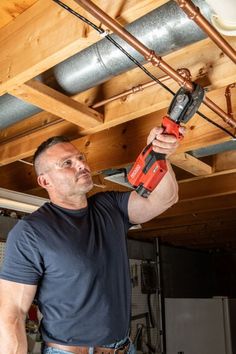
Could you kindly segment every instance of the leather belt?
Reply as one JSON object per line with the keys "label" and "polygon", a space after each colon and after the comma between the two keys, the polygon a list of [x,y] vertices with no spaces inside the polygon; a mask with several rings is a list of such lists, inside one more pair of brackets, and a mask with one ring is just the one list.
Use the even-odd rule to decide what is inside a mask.
{"label": "leather belt", "polygon": [[[69,353],[78,354],[89,354],[89,347],[75,346],[67,346],[55,343],[48,342],[50,343],[46,343],[46,346],[65,351],[68,351]],[[94,347],[94,354],[127,354],[128,350],[130,346],[130,342],[126,343],[117,348],[99,347]]]}

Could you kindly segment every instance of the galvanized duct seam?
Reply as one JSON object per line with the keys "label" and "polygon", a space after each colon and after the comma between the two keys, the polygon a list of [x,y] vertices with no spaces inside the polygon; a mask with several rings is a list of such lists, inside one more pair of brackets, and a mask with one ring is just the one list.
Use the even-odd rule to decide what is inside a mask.
{"label": "galvanized duct seam", "polygon": [[[60,87],[62,91],[69,95],[81,92],[106,81],[112,77],[131,69],[136,66],[127,57],[109,42],[105,38],[97,43],[89,47],[59,64],[50,70],[53,74],[53,79],[56,85]],[[206,37],[200,28],[194,23],[182,12],[174,1],[169,2],[151,12],[125,27],[130,32],[147,46],[155,50],[158,54],[162,56],[196,42],[201,40]],[[0,128],[4,128],[41,111],[38,107],[26,103],[8,94],[0,97]],[[143,57],[116,35],[111,35],[117,42],[136,59],[143,63]],[[193,2],[201,9],[201,13],[210,21],[211,11],[205,0],[197,0]],[[46,84],[48,83],[42,79]]]}

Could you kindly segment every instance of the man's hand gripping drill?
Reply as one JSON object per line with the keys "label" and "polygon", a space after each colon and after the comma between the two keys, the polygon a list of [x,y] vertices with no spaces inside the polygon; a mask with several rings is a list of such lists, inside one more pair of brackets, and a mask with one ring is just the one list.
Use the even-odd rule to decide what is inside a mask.
{"label": "man's hand gripping drill", "polygon": [[[144,148],[136,160],[128,175],[128,180],[129,182],[141,196],[146,197],[153,191],[160,182],[168,170],[166,159],[166,154],[161,152],[156,152],[152,149],[155,147],[155,140],[153,140]],[[167,115],[162,118],[162,129],[161,133],[167,135],[174,136],[177,140],[181,140],[183,137],[180,124],[183,123],[187,123],[197,111],[204,98],[204,91],[202,87],[196,84],[192,93],[181,87],[174,97],[168,110]],[[155,131],[149,135],[155,137]],[[159,151],[162,150],[160,146]]]}

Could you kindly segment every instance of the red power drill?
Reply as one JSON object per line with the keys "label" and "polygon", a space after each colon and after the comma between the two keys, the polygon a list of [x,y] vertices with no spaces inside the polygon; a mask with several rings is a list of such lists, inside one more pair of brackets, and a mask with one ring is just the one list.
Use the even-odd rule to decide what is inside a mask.
{"label": "red power drill", "polygon": [[[164,154],[154,152],[151,143],[145,147],[136,160],[127,177],[129,182],[142,197],[147,197],[154,190],[166,173],[167,171],[166,155]],[[183,137],[179,132],[180,123],[184,123],[188,122],[198,109],[204,98],[204,89],[199,85],[195,83],[193,92],[188,91],[184,88],[180,88],[174,97],[168,110],[167,114],[162,121],[162,126],[164,129],[163,134],[168,134],[173,135],[178,139],[182,139]]]}

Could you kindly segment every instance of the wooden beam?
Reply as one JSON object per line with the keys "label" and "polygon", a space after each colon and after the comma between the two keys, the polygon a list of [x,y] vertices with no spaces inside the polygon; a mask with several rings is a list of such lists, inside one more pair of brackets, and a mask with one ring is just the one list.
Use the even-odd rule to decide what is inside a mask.
{"label": "wooden beam", "polygon": [[214,169],[217,173],[217,171],[222,171],[236,168],[236,151],[228,151],[226,152],[220,153],[214,156]]}
{"label": "wooden beam", "polygon": [[21,84],[51,67],[71,55],[75,54],[81,46],[81,42],[85,40],[86,34],[84,24],[72,16],[53,2],[49,0],[37,2],[11,22],[0,30],[0,65],[2,69],[0,76],[0,94],[6,93],[16,85]]}
{"label": "wooden beam", "polygon": [[1,175],[0,187],[2,188],[20,192],[26,192],[27,194],[27,190],[29,190],[37,186],[36,177],[34,171],[33,166],[27,165],[20,162],[16,162],[12,164],[11,164],[1,167],[0,171]]}
{"label": "wooden beam", "polygon": [[14,0],[1,0],[0,5],[0,28],[6,25],[11,21],[15,19],[17,16],[23,12],[38,0],[26,0],[20,1],[18,0],[17,2]]}
{"label": "wooden beam", "polygon": [[176,216],[171,218],[165,217],[162,215],[142,225],[142,231],[151,230],[170,230],[175,229],[179,227],[188,227],[190,228],[194,225],[206,225],[203,227],[211,227],[211,229],[219,229],[223,227],[229,227],[234,228],[236,224],[235,216],[236,208],[232,208],[228,210],[215,210],[214,212],[210,211],[201,211],[197,213],[190,213]]}
{"label": "wooden beam", "polygon": [[102,123],[103,119],[101,114],[94,110],[53,89],[39,81],[35,80],[31,80],[26,83],[15,87],[9,92],[13,95],[27,102],[37,106],[44,110],[64,119],[81,127],[85,129],[91,128],[96,126]]}
{"label": "wooden beam", "polygon": [[[156,115],[156,125],[160,124],[162,116],[166,114],[166,109],[170,104],[173,96],[161,88],[157,84],[143,91],[129,96],[124,100],[120,99],[106,104],[104,107],[104,125],[82,131],[81,134],[92,134],[102,130],[107,129],[126,122],[141,116],[145,117],[149,117],[149,114]],[[203,104],[200,107],[199,111],[203,113],[208,117],[222,126],[234,132],[234,130],[227,125],[222,119]],[[203,130],[203,133],[210,123],[204,121],[201,117],[196,114],[188,123],[187,126],[191,128],[192,131],[198,129]],[[207,96],[221,107],[225,106],[224,88],[220,88],[209,92]],[[170,81],[169,87],[175,91],[177,91],[178,87],[176,83]],[[234,96],[236,98],[236,89],[235,94],[232,99],[232,106],[236,111],[236,100],[233,100]],[[81,96],[75,95],[73,98],[77,100]],[[159,112],[163,115],[160,117]],[[205,140],[205,144],[209,142]]]}
{"label": "wooden beam", "polygon": [[[236,247],[235,230],[231,229],[224,230],[220,231],[216,231],[213,233],[209,233],[201,232],[197,230],[191,233],[185,234],[181,238],[181,233],[184,229],[179,229],[180,235],[170,235],[164,234],[159,233],[158,236],[154,231],[145,233],[139,232],[138,231],[134,232],[129,231],[128,236],[129,238],[141,240],[152,240],[158,237],[162,244],[167,244],[179,247],[183,247],[197,249],[203,249],[208,250],[220,248],[233,250],[231,249]],[[227,232],[227,237],[225,236],[224,232]]]}
{"label": "wooden beam", "polygon": [[233,171],[224,174],[218,173],[208,176],[200,178],[195,178],[182,181],[179,182],[179,195],[181,201],[188,200],[194,200],[211,197],[230,194],[236,193],[236,182],[235,184],[236,177],[236,173],[234,169]]}
{"label": "wooden beam", "polygon": [[[150,0],[145,2],[141,0],[142,6],[138,2],[131,0],[126,0],[125,3],[121,0],[117,0],[115,3],[107,5],[105,0],[102,5],[106,4],[106,12],[110,14],[114,18],[118,19],[119,22],[123,24],[127,24],[129,19],[130,13],[130,9],[132,6],[132,12],[136,14],[137,18],[141,17],[144,13],[148,13],[153,9],[166,3],[169,0]],[[1,0],[0,5],[0,28],[4,26],[14,19],[37,1],[40,0]],[[64,1],[68,4],[70,2]]]}
{"label": "wooden beam", "polygon": [[[235,65],[209,38],[204,40],[183,48],[176,53],[169,54],[166,58],[169,64],[175,68],[179,67],[180,63],[182,67],[188,68],[191,72],[192,77],[194,81],[199,81],[210,90],[214,90],[236,81]],[[227,41],[234,49],[236,46],[236,36],[232,37],[227,37]]]}
{"label": "wooden beam", "polygon": [[[211,197],[211,196],[207,198],[194,200],[186,200],[180,201],[171,208],[167,210],[167,211],[157,218],[158,221],[159,217],[161,219],[166,217],[170,218],[175,217],[181,215],[194,214],[202,212],[206,212],[208,211],[213,213],[218,210],[228,210],[236,207],[236,193],[231,193],[233,194],[229,194]],[[204,179],[203,182],[204,184]]]}
{"label": "wooden beam", "polygon": [[[230,172],[230,173],[222,175],[217,174],[207,178],[194,178],[179,182],[179,190],[180,198],[178,203],[157,218],[152,222],[157,223],[161,220],[190,214],[194,216],[204,212],[208,212],[217,213],[218,210],[226,210],[228,211],[236,207],[236,190],[234,180],[236,172]],[[2,176],[0,186],[7,189],[12,189],[26,193],[38,187],[34,176],[33,167],[18,162],[1,167],[0,171]],[[102,190],[128,190],[128,189],[103,179],[104,178],[99,176],[94,178],[96,184],[102,184],[106,186],[106,188]],[[101,189],[94,189],[93,194],[101,190]],[[14,176],[20,176],[16,179]],[[99,182],[96,180],[98,177]]]}
{"label": "wooden beam", "polygon": [[57,130],[63,131],[74,130],[74,135],[69,134],[69,137],[78,137],[80,129],[79,127],[66,121],[55,116],[45,111],[36,114],[32,117],[27,118],[4,129],[0,129],[0,145],[6,142],[15,141],[21,137],[26,136],[31,140],[31,134],[37,132],[44,131],[46,137],[52,133],[52,128],[58,136]]}
{"label": "wooden beam", "polygon": [[[4,158],[1,160],[0,158],[0,166],[6,165],[13,162],[32,156],[36,150],[38,146],[50,136],[63,135],[70,137],[77,136],[78,134],[78,126],[76,126],[64,121],[60,123],[56,129],[54,125],[49,125],[46,130],[46,136],[44,129],[35,129],[33,133],[29,137],[27,134],[23,134],[18,137],[17,140],[11,139],[5,143],[0,146],[0,150],[4,151]],[[45,116],[45,122],[47,122],[47,118]],[[44,114],[45,112],[39,113]]]}
{"label": "wooden beam", "polygon": [[[32,6],[7,25],[0,30],[0,95],[25,82],[71,56],[100,39],[99,35],[77,18],[50,0],[38,1]],[[136,2],[128,1],[129,8],[125,7],[125,14],[123,18],[125,22],[133,22],[140,14],[140,7],[148,12],[158,6],[155,1],[144,0],[140,0],[138,9]],[[109,1],[100,1],[96,3],[103,8],[107,13],[112,13],[112,8]],[[84,11],[74,0],[66,0],[67,4],[84,15]],[[122,18],[123,0],[116,3],[119,10],[116,15]],[[92,21],[100,25],[93,17]],[[86,17],[92,17],[86,13]]]}
{"label": "wooden beam", "polygon": [[196,233],[197,234],[192,234],[192,235],[181,240],[175,240],[174,236],[172,240],[172,238],[168,239],[165,237],[161,238],[161,242],[163,243],[167,243],[178,247],[184,247],[196,249],[204,249],[208,251],[216,249],[220,249],[229,250],[231,253],[236,247],[236,241],[235,234],[234,230],[227,230],[228,236],[227,234],[227,238],[223,236],[225,235],[220,231],[219,231],[213,234],[215,235],[200,235]]}
{"label": "wooden beam", "polygon": [[140,238],[145,239],[161,238],[165,242],[175,243],[189,245],[194,240],[196,244],[201,243],[202,239],[208,240],[212,240],[212,243],[214,243],[216,238],[220,236],[222,241],[227,242],[227,237],[224,233],[229,233],[229,237],[234,235],[236,241],[234,229],[228,227],[228,228],[220,230],[216,230],[212,231],[206,229],[205,225],[197,225],[192,227],[180,227],[170,230],[171,229],[161,230],[149,230],[151,231],[146,230],[142,231],[143,230],[137,230],[129,231],[128,234],[129,237],[140,239]]}
{"label": "wooden beam", "polygon": [[205,246],[208,244],[215,245],[216,248],[219,242],[224,245],[231,241],[236,241],[235,230],[234,228],[226,227],[216,230],[208,230],[202,226],[202,228],[198,227],[193,227],[192,231],[188,230],[180,229],[178,233],[171,235],[172,234],[167,235],[167,234],[160,236],[161,232],[158,237],[162,237],[161,238],[163,242],[168,242],[180,245],[191,245],[189,244],[201,245],[205,244]]}
{"label": "wooden beam", "polygon": [[229,238],[229,240],[221,240],[216,242],[215,240],[210,240],[203,243],[197,240],[196,239],[191,241],[187,244],[181,243],[175,243],[173,242],[167,244],[171,245],[170,244],[177,247],[182,247],[194,250],[200,250],[210,252],[208,251],[217,250],[225,250],[230,252],[231,254],[236,248],[236,243],[234,238]]}
{"label": "wooden beam", "polygon": [[181,154],[176,154],[172,156],[170,156],[170,160],[172,164],[182,169],[191,173],[196,176],[202,176],[211,174],[213,171],[212,167],[200,160],[187,153],[179,153]]}
{"label": "wooden beam", "polygon": [[[152,112],[159,108],[170,104],[170,99],[162,101],[157,104],[151,104],[150,98],[151,96],[153,103],[156,95],[159,90],[155,85],[151,90],[157,90],[157,92],[152,91],[146,96],[138,96],[133,97],[132,102],[129,106],[128,110],[131,114],[127,114],[127,108],[122,104],[124,111],[117,109],[115,114],[115,109],[113,119],[107,118],[107,108],[110,104],[105,105],[104,110],[104,123],[92,128],[81,130],[79,131],[80,135],[94,134],[95,133],[115,126],[138,117],[143,112]],[[191,149],[197,148],[229,140],[230,138],[225,133],[221,133],[223,139],[218,140],[218,136],[219,128],[215,128],[201,118],[196,115],[188,124],[189,129],[187,132],[186,137],[181,143],[182,152],[189,151],[184,144],[189,142],[188,137],[191,136]],[[29,139],[31,138],[30,129],[31,125],[37,129],[42,127],[42,123],[55,121],[56,117],[48,113],[48,115],[42,112],[33,117],[18,123],[11,127],[2,130],[0,136],[14,138],[14,134],[19,134],[26,131],[27,126],[28,126],[27,134]],[[166,114],[166,109],[162,109],[154,113],[148,114],[143,116],[143,125],[149,127],[146,129],[150,129],[147,120],[150,121],[153,126],[160,125],[162,117]],[[215,101],[221,105],[224,103],[224,88],[210,92],[209,97],[215,99]],[[221,125],[228,128],[226,124],[222,122],[222,120],[211,111],[202,105],[200,110]],[[65,127],[64,123],[59,122],[55,124],[55,131],[60,128],[60,125]],[[79,102],[87,105],[88,103],[85,99]],[[233,102],[233,106],[236,110],[236,99]],[[47,127],[45,127],[45,136],[48,136]],[[38,120],[39,123],[34,126],[34,120]],[[75,100],[78,100],[78,96],[71,97]],[[35,141],[35,137],[33,135],[33,141]],[[213,131],[217,134],[212,135]],[[230,132],[234,132],[232,128]],[[50,124],[50,130],[52,128]]]}
{"label": "wooden beam", "polygon": [[191,238],[196,238],[196,240],[203,238],[209,239],[210,238],[214,239],[214,235],[221,234],[223,238],[227,239],[227,232],[232,233],[233,230],[235,230],[235,221],[232,225],[225,223],[215,223],[217,222],[212,223],[201,223],[193,225],[176,225],[175,227],[169,228],[168,227],[160,229],[156,228],[157,229],[147,230],[149,229],[130,230],[129,233],[130,236],[135,237],[141,235],[145,237],[150,238],[160,237],[166,241],[174,240],[180,242],[185,241],[188,243]]}
{"label": "wooden beam", "polygon": [[[146,139],[149,132],[154,126],[161,125],[161,121],[166,112],[165,108],[155,113],[149,114],[129,122],[107,129],[106,129],[112,122],[104,123],[98,127],[85,130],[87,134],[92,133],[95,129],[106,130],[74,140],[74,144],[88,155],[88,159],[94,171],[120,166],[134,161],[137,156],[146,144]],[[32,155],[39,144],[51,135],[58,135],[59,132],[66,135],[66,131],[69,126],[60,123],[54,126],[50,125],[48,128],[33,133],[24,137],[4,143],[0,145],[0,164],[6,164]],[[185,137],[178,148],[177,153],[185,152],[191,150],[226,141],[231,140],[231,137],[224,132],[199,117],[196,116],[189,121],[187,132]],[[214,119],[219,123],[226,127],[222,120],[214,115],[209,116]],[[212,92],[217,98],[219,94],[217,89],[216,92]],[[203,112],[209,114],[209,110],[203,108]],[[115,125],[115,119],[112,124]]]}

